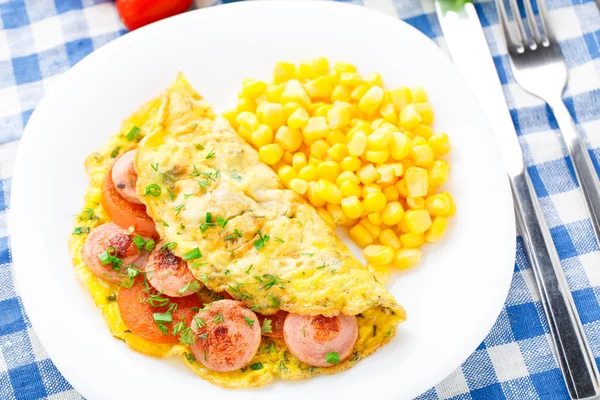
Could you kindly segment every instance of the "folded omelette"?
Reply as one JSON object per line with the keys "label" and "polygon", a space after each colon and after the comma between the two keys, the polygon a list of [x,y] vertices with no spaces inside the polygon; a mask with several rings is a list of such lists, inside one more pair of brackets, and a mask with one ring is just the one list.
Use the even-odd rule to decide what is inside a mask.
{"label": "folded omelette", "polygon": [[103,309],[113,334],[144,354],[161,357],[177,354],[196,373],[212,383],[229,388],[262,386],[278,375],[285,379],[303,379],[313,376],[338,372],[349,368],[387,342],[395,335],[398,324],[405,319],[405,311],[393,297],[351,253],[311,206],[295,192],[285,189],[276,173],[259,160],[258,153],[238,135],[223,118],[216,117],[209,105],[190,85],[181,74],[172,86],[158,97],[150,101],[123,123],[123,128],[88,166],[96,176],[88,192],[88,202],[94,205],[100,223],[108,221],[100,206],[92,201],[101,183],[101,176],[107,174],[109,159],[108,154],[118,143],[126,143],[130,149],[136,146],[122,139],[132,126],[142,127],[135,162],[137,195],[154,221],[161,241],[167,244],[173,254],[185,260],[194,277],[204,285],[206,293],[226,293],[253,311],[267,316],[282,310],[294,314],[334,316],[341,314],[358,317],[358,337],[352,356],[332,367],[315,367],[303,363],[292,355],[281,338],[262,337],[262,344],[249,365],[261,365],[260,369],[246,368],[224,373],[210,370],[190,356],[188,346],[180,344],[155,344],[133,335],[120,318],[117,303],[104,301],[105,294],[119,290],[117,285],[104,282],[87,272],[79,256],[82,240],[75,239],[71,245],[79,275],[95,296],[96,303]]}

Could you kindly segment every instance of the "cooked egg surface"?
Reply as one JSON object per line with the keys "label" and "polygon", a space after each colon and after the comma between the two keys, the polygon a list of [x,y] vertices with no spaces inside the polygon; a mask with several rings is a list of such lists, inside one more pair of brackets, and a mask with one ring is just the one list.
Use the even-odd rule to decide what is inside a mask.
{"label": "cooked egg surface", "polygon": [[[144,105],[122,124],[122,129],[101,149],[87,158],[85,167],[90,179],[82,212],[77,218],[69,244],[77,277],[91,293],[95,303],[102,311],[112,334],[138,352],[155,357],[179,356],[189,368],[204,379],[223,387],[238,388],[262,386],[278,375],[285,379],[301,379],[345,370],[389,341],[395,335],[397,324],[406,318],[404,310],[393,298],[354,257],[310,205],[293,192],[283,189],[279,178],[258,159],[257,153],[230,128],[226,121],[215,117],[209,105],[195,92],[181,75],[172,87]],[[136,166],[138,177],[137,189],[163,240],[176,243],[173,253],[185,259],[194,275],[209,288],[199,293],[203,301],[210,302],[212,292],[227,292],[261,314],[271,314],[280,309],[303,314],[358,315],[359,337],[352,356],[338,365],[327,368],[317,368],[302,363],[289,353],[282,339],[263,337],[261,347],[247,367],[226,374],[210,371],[194,359],[187,345],[154,344],[132,334],[122,321],[116,300],[119,285],[106,282],[92,274],[82,260],[82,246],[90,229],[109,221],[100,203],[104,179],[117,155],[138,147]],[[134,125],[141,129],[134,139],[127,137]]]}

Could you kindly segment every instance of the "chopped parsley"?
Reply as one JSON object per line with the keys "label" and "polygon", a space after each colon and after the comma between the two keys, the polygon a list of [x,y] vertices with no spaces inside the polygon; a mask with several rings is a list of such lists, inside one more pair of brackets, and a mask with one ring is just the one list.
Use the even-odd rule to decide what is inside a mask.
{"label": "chopped parsley", "polygon": [[255,322],[255,320],[253,320],[245,316],[244,318],[246,322],[249,326],[251,328],[253,328],[253,326]]}
{"label": "chopped parsley", "polygon": [[138,249],[142,250],[145,246],[147,242],[146,241],[141,235],[137,235],[133,240],[133,242],[136,246]]}
{"label": "chopped parsley", "polygon": [[[207,339],[208,337],[208,332],[198,335],[198,338],[203,339]],[[206,360],[206,357],[205,358]]]}
{"label": "chopped parsley", "polygon": [[265,318],[262,325],[261,330],[262,333],[272,333],[272,331],[271,320],[266,318]]}
{"label": "chopped parsley", "polygon": [[259,239],[255,240],[254,243],[254,247],[258,250],[262,249],[267,241],[268,241],[270,237],[268,234],[263,234],[259,229],[257,232]]}
{"label": "chopped parsley", "polygon": [[212,214],[210,212],[206,212],[205,217],[206,224],[207,223],[211,223],[212,221]]}
{"label": "chopped parsley", "polygon": [[197,247],[184,254],[183,259],[187,261],[197,259],[202,257],[202,255],[198,247]]}
{"label": "chopped parsley", "polygon": [[161,193],[161,189],[159,185],[155,184],[151,184],[147,186],[145,190],[145,195],[150,195],[154,197],[156,197],[160,195]]}
{"label": "chopped parsley", "polygon": [[259,370],[263,369],[263,366],[261,362],[260,362],[253,364],[249,366],[251,370]]}
{"label": "chopped parsley", "polygon": [[243,234],[242,233],[239,229],[235,228],[237,229],[234,229],[234,232],[233,232],[235,236],[238,236],[236,237],[241,238]]}
{"label": "chopped parsley", "polygon": [[145,245],[145,249],[148,251],[152,251],[154,248],[156,243],[155,243],[154,239],[150,238],[150,239],[146,241]]}
{"label": "chopped parsley", "polygon": [[131,129],[126,136],[126,139],[130,141],[132,141],[139,133],[141,131],[140,128],[134,125]]}
{"label": "chopped parsley", "polygon": [[73,232],[74,235],[79,235],[86,234],[90,232],[90,228],[88,227],[76,227]]}
{"label": "chopped parsley", "polygon": [[268,298],[271,303],[272,303],[274,308],[278,308],[280,304],[280,303],[279,299],[271,294],[269,294]]}
{"label": "chopped parsley", "polygon": [[186,327],[186,328],[182,330],[180,336],[179,340],[181,344],[184,344],[189,345],[194,343],[196,339],[195,335],[190,327]]}
{"label": "chopped parsley", "polygon": [[179,289],[179,294],[182,295],[186,292],[189,291],[198,292],[200,289],[200,285],[199,281],[195,280],[188,282],[186,285]]}
{"label": "chopped parsley", "polygon": [[264,345],[263,351],[267,353],[276,352],[276,348],[275,344],[273,340],[270,340],[268,344],[265,347]]}
{"label": "chopped parsley", "polygon": [[213,322],[218,323],[224,322],[224,319],[222,313],[219,313],[213,320]]}
{"label": "chopped parsley", "polygon": [[326,355],[326,362],[330,364],[339,364],[340,362],[340,360],[338,352],[328,352]]}
{"label": "chopped parsley", "polygon": [[112,264],[112,266],[113,270],[120,271],[120,269],[122,265],[122,260],[112,254],[116,254],[116,249],[113,247],[109,247],[105,252],[98,255],[98,257],[103,265]]}
{"label": "chopped parsley", "polygon": [[198,329],[203,327],[207,325],[206,321],[203,318],[195,316],[194,315],[193,319]]}
{"label": "chopped parsley", "polygon": [[214,150],[214,149],[209,152],[209,154],[204,158],[207,159],[212,159],[216,158],[216,156]]}

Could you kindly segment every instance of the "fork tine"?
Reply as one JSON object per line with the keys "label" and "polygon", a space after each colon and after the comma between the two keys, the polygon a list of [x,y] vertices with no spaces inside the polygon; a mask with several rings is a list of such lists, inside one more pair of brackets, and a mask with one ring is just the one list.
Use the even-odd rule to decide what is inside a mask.
{"label": "fork tine", "polygon": [[[515,43],[512,36],[506,11],[503,0],[495,0],[498,15],[501,22],[502,28],[509,51],[515,48],[517,52],[521,53],[523,49],[522,42],[520,39],[519,43]],[[517,32],[517,36],[520,36],[519,32]]]}
{"label": "fork tine", "polygon": [[547,11],[546,4],[545,0],[537,0],[538,7],[540,12],[540,17],[541,23],[544,33],[544,35],[542,39],[542,43],[544,46],[548,45],[549,40],[554,37],[553,33],[550,27],[547,23],[549,19]]}
{"label": "fork tine", "polygon": [[523,47],[524,46],[527,40],[527,34],[524,27],[519,9],[516,0],[509,0],[509,4],[510,4],[513,17],[517,25],[520,38],[520,43]]}
{"label": "fork tine", "polygon": [[532,2],[533,0],[523,0],[525,6],[529,28],[532,33],[534,44],[539,45],[541,42],[541,36],[538,27],[534,12],[533,13]]}

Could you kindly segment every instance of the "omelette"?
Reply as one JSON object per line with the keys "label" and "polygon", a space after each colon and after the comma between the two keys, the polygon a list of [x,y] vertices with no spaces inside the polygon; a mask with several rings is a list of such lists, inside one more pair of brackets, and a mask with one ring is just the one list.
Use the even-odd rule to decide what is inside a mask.
{"label": "omelette", "polygon": [[211,383],[230,389],[263,386],[276,376],[294,380],[346,370],[390,340],[407,314],[393,297],[353,255],[304,198],[284,188],[278,176],[260,160],[256,151],[239,136],[180,75],[172,86],[131,115],[105,146],[85,160],[90,181],[83,208],[69,243],[76,274],[91,293],[97,306],[101,309],[112,334],[137,352],[156,357],[178,356],[191,370]]}

